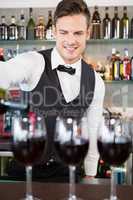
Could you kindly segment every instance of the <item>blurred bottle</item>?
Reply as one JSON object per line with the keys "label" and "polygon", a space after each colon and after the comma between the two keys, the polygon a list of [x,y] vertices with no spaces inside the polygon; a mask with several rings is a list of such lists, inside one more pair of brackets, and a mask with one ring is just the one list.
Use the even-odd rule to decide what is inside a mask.
{"label": "blurred bottle", "polygon": [[13,49],[7,49],[7,60],[11,59],[12,57],[13,59]]}
{"label": "blurred bottle", "polygon": [[3,136],[8,137],[12,136],[11,135],[12,121],[12,113],[9,109],[9,111],[6,111],[4,115],[4,125]]}
{"label": "blurred bottle", "polygon": [[120,76],[120,66],[121,62],[120,53],[119,51],[116,51],[116,54],[115,59],[113,63],[113,80],[120,80],[121,79]]}
{"label": "blurred bottle", "polygon": [[122,80],[130,80],[131,72],[131,66],[130,59],[128,54],[128,50],[126,47],[124,50],[124,56],[123,61],[120,68],[120,75]]}
{"label": "blurred bottle", "polygon": [[[4,89],[0,88],[0,99],[4,99],[6,94],[6,91]],[[5,61],[4,54],[4,49],[2,48],[0,48],[0,61]],[[1,114],[1,110],[0,112]]]}
{"label": "blurred bottle", "polygon": [[4,49],[2,48],[0,48],[0,61],[5,61],[4,54]]}
{"label": "blurred bottle", "polygon": [[27,26],[27,39],[30,40],[34,40],[35,38],[35,23],[33,17],[33,10],[31,7],[29,10],[29,18]]}
{"label": "blurred bottle", "polygon": [[103,20],[103,38],[106,39],[110,39],[111,37],[111,20],[108,13],[109,8],[107,7],[105,7],[105,18]]}
{"label": "blurred bottle", "polygon": [[16,23],[16,19],[15,16],[11,16],[11,24],[9,26],[9,40],[17,40],[18,38],[18,27]]}
{"label": "blurred bottle", "polygon": [[45,38],[45,26],[44,17],[43,16],[39,16],[38,19],[38,23],[35,29],[35,35],[36,39],[37,39],[41,40]]}
{"label": "blurred bottle", "polygon": [[111,174],[111,170],[109,164],[105,162],[100,158],[98,164],[97,174],[96,177],[99,178],[110,178]]}
{"label": "blurred bottle", "polygon": [[[0,130],[3,131],[3,126],[4,122],[3,124],[3,118],[2,113],[3,115],[6,111],[6,108],[4,107],[0,104]],[[6,97],[6,90],[5,90],[2,88],[0,88],[0,100],[3,99],[7,98]],[[1,62],[5,61],[4,54],[4,49],[2,48],[0,48],[0,61],[3,61]]]}
{"label": "blurred bottle", "polygon": [[52,29],[53,23],[52,16],[52,12],[50,9],[48,12],[48,21],[46,27],[46,39],[50,40],[53,39],[53,33]]}
{"label": "blurred bottle", "polygon": [[133,38],[133,18],[131,19],[130,28],[130,38]]}
{"label": "blurred bottle", "polygon": [[113,67],[116,57],[116,49],[114,48],[112,48],[112,55],[111,56],[107,56],[106,64],[105,68],[106,70],[105,79],[108,80],[113,80]]}
{"label": "blurred bottle", "polygon": [[123,8],[123,17],[122,17],[120,25],[121,29],[121,38],[126,39],[128,39],[129,35],[129,19],[127,15],[127,8],[125,5]]}
{"label": "blurred bottle", "polygon": [[120,38],[120,20],[118,16],[118,7],[114,7],[114,18],[112,20],[112,37],[113,39],[117,39]]}
{"label": "blurred bottle", "polygon": [[131,72],[130,79],[133,80],[133,56],[132,56],[130,61],[131,67]]}
{"label": "blurred bottle", "polygon": [[18,39],[22,40],[26,40],[26,30],[25,17],[23,11],[24,10],[21,10],[20,21],[19,20],[18,31]]}
{"label": "blurred bottle", "polygon": [[100,39],[101,37],[101,22],[100,15],[98,11],[98,7],[96,6],[95,5],[94,12],[92,18],[92,27],[91,38],[94,39]]}
{"label": "blurred bottle", "polygon": [[1,16],[1,20],[0,29],[0,40],[7,40],[8,38],[8,25],[6,24],[6,20],[5,16]]}

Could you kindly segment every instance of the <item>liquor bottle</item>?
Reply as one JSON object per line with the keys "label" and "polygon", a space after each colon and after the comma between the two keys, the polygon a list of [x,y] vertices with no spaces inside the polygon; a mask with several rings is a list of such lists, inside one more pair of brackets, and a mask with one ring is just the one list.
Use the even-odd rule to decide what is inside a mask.
{"label": "liquor bottle", "polygon": [[118,51],[116,51],[115,61],[113,63],[113,80],[120,80],[121,79],[120,76],[120,63],[121,65],[120,52]]}
{"label": "liquor bottle", "polygon": [[[6,91],[2,88],[0,88],[0,100],[3,99],[5,99],[6,95]],[[0,62],[3,61],[1,62],[5,61],[4,54],[4,49],[2,48],[0,48]],[[1,103],[0,105],[0,115],[1,115],[6,112],[6,111],[5,107],[1,106]]]}
{"label": "liquor bottle", "polygon": [[109,67],[110,65],[110,80],[113,80],[114,78],[113,73],[114,63],[116,59],[116,49],[114,48],[112,48],[112,54],[110,60],[109,64],[110,62]]}
{"label": "liquor bottle", "polygon": [[130,80],[131,72],[131,66],[130,59],[128,54],[128,50],[126,47],[124,50],[124,56],[122,64],[122,69],[120,70],[120,74],[122,74],[123,80]]}
{"label": "liquor bottle", "polygon": [[9,40],[17,40],[18,38],[18,27],[16,23],[16,19],[15,16],[11,16],[11,24],[9,26]]}
{"label": "liquor bottle", "polygon": [[97,173],[96,177],[99,178],[110,178],[111,174],[111,170],[109,164],[105,162],[100,158],[98,164]]}
{"label": "liquor bottle", "polygon": [[120,20],[118,16],[118,7],[115,7],[114,10],[114,18],[112,20],[112,37],[113,39],[117,39],[120,38]]}
{"label": "liquor bottle", "polygon": [[130,79],[133,80],[133,56],[132,56],[130,61],[131,69]]}
{"label": "liquor bottle", "polygon": [[23,11],[23,9],[21,12],[19,25],[18,26],[18,39],[22,40],[26,40],[26,31],[25,18]]}
{"label": "liquor bottle", "polygon": [[100,39],[101,37],[101,22],[100,15],[98,11],[98,7],[96,5],[95,7],[94,10],[95,8],[92,18],[92,27],[91,38],[94,39]]}
{"label": "liquor bottle", "polygon": [[38,19],[38,23],[35,29],[35,35],[36,39],[40,39],[40,40],[45,38],[45,28],[44,17],[43,16],[39,16]]}
{"label": "liquor bottle", "polygon": [[130,28],[130,38],[133,38],[133,18],[131,19]]}
{"label": "liquor bottle", "polygon": [[4,49],[2,48],[0,48],[0,61],[5,61],[4,54]]}
{"label": "liquor bottle", "polygon": [[46,39],[50,40],[53,39],[53,35],[52,28],[53,24],[52,17],[52,12],[50,9],[48,12],[48,21],[46,27]]}
{"label": "liquor bottle", "polygon": [[7,26],[5,16],[1,16],[1,20],[0,29],[0,40],[7,40],[8,38],[8,24]]}
{"label": "liquor bottle", "polygon": [[103,38],[106,39],[110,39],[111,37],[111,18],[110,20],[108,12],[109,8],[107,7],[105,7],[105,18],[103,20]]}
{"label": "liquor bottle", "polygon": [[29,10],[29,20],[27,26],[27,39],[30,40],[34,40],[35,38],[35,23],[33,17],[33,10],[31,7]]}
{"label": "liquor bottle", "polygon": [[129,19],[127,15],[127,8],[125,5],[123,8],[123,18],[122,16],[120,27],[121,25],[121,38],[126,39],[128,39],[129,35]]}

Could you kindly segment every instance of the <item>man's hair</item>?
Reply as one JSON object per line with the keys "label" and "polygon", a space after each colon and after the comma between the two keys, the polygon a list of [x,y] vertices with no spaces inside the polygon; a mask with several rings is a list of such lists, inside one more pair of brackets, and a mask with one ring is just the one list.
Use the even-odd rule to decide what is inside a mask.
{"label": "man's hair", "polygon": [[[54,25],[56,25],[57,20],[62,17],[65,16],[71,16],[75,15],[80,14],[84,15],[86,18],[88,28],[90,24],[90,12],[88,8],[86,3],[82,0],[63,0],[57,5],[54,15]],[[76,23],[78,23],[77,21]]]}

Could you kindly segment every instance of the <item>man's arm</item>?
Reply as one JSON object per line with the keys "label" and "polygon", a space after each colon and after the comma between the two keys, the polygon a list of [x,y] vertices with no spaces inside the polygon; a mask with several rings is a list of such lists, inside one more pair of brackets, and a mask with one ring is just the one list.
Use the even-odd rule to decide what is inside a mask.
{"label": "man's arm", "polygon": [[44,69],[45,63],[44,59],[42,55],[34,51],[28,51],[30,52],[20,54],[13,58],[5,62],[0,62],[0,87],[4,89],[8,89],[11,83],[16,83],[20,84],[20,88],[22,86],[23,88],[23,82],[27,82],[27,86],[28,85],[26,89],[28,90],[32,90],[35,86],[39,80],[42,73]]}
{"label": "man's arm", "polygon": [[89,150],[87,155],[85,159],[84,165],[86,176],[89,177],[95,176],[97,171],[97,167],[99,156],[99,154],[97,148],[97,138],[98,128],[102,118],[103,108],[103,104],[105,92],[105,88],[104,83],[100,76],[95,71],[95,87],[93,100],[87,112],[87,117],[88,123],[87,125],[90,142],[89,146]]}

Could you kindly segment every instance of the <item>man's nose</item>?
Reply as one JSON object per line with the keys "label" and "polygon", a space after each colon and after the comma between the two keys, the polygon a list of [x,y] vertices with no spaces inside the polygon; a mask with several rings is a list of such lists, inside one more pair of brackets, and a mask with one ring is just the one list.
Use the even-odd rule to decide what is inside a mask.
{"label": "man's nose", "polygon": [[73,34],[69,34],[67,38],[67,42],[70,44],[71,44],[75,43],[76,39],[75,41],[75,36]]}

